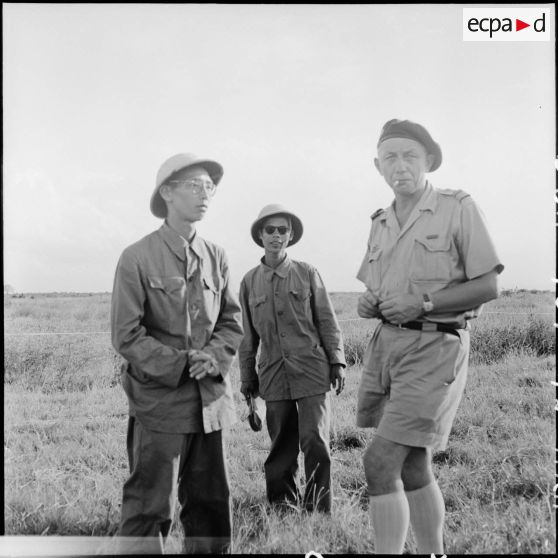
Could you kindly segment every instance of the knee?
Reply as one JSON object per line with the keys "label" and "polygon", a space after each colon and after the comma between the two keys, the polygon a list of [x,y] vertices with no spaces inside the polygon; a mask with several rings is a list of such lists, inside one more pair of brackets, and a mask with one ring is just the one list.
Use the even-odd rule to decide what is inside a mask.
{"label": "knee", "polygon": [[366,481],[367,481],[369,491],[371,494],[377,492],[384,484],[384,479],[386,475],[386,469],[385,464],[381,457],[369,446],[365,451],[363,457],[363,463]]}
{"label": "knee", "polygon": [[363,455],[363,463],[365,471],[369,471],[371,473],[375,471],[377,472],[382,471],[385,469],[389,469],[389,465],[391,462],[390,456],[379,451],[377,447],[374,447],[374,444],[370,444],[365,451]]}
{"label": "knee", "polygon": [[424,487],[434,480],[434,477],[431,466],[428,452],[424,451],[424,452],[413,456],[414,458],[408,459],[403,465],[401,475],[405,490],[410,491]]}
{"label": "knee", "polygon": [[403,456],[400,452],[392,451],[384,446],[378,446],[373,443],[367,449],[363,456],[363,461],[366,479],[368,487],[368,491],[371,496],[399,491],[403,489],[403,485],[401,475],[401,463]]}
{"label": "knee", "polygon": [[310,432],[301,433],[300,438],[300,448],[305,455],[313,455],[321,461],[330,461],[330,451],[328,442],[323,439],[318,431]]}

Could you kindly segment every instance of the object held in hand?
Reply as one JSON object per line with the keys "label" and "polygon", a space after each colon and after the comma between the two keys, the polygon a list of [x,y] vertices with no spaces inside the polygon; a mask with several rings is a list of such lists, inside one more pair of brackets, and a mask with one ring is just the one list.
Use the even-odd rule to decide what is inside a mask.
{"label": "object held in hand", "polygon": [[250,410],[248,417],[248,421],[250,426],[253,431],[260,431],[262,428],[262,421],[256,405],[255,398],[250,395],[247,398],[247,402],[249,406]]}

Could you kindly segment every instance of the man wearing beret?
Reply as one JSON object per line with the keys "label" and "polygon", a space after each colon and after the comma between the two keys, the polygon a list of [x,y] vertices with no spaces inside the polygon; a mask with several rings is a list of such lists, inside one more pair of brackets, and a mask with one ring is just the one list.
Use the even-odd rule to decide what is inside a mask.
{"label": "man wearing beret", "polygon": [[[296,482],[299,448],[303,451],[306,483],[303,505],[307,511],[315,510],[330,513],[331,507],[329,428],[330,418],[329,391],[333,385],[338,396],[343,389],[345,360],[341,332],[329,297],[318,271],[308,263],[291,260],[285,250],[300,240],[303,230],[302,222],[294,213],[276,203],[264,207],[250,229],[252,238],[265,252],[260,264],[245,275],[241,283],[240,300],[243,312],[244,337],[239,352],[242,394],[246,397],[261,395],[266,403],[266,420],[272,447],[265,463],[267,498],[273,504],[297,503],[299,494]],[[260,354],[256,368],[256,356],[259,348]]]}
{"label": "man wearing beret", "polygon": [[196,223],[205,216],[224,170],[219,163],[187,153],[176,155],[164,162],[158,172],[150,206],[153,214],[165,221],[160,228],[125,249],[118,263],[115,276],[111,312],[112,344],[126,361],[122,371],[122,383],[129,400],[129,418],[127,442],[130,473],[123,490],[122,514],[119,534],[123,537],[154,537],[155,541],[165,539],[170,530],[177,495],[181,506],[180,519],[185,533],[185,552],[218,553],[227,551],[231,540],[231,516],[228,479],[223,446],[222,430],[236,420],[228,371],[242,337],[240,308],[230,286],[227,259],[223,249],[201,238],[196,232]]}
{"label": "man wearing beret", "polygon": [[441,166],[441,149],[424,127],[411,121],[393,119],[384,124],[378,143],[375,166],[394,193],[395,198],[391,205],[374,213],[366,252],[357,277],[366,285],[366,292],[359,298],[357,311],[361,317],[381,319],[365,352],[357,409],[357,426],[376,428],[375,436],[364,453],[364,465],[370,499],[370,515],[375,534],[376,553],[402,553],[409,524],[413,527],[419,553],[443,553],[444,500],[431,468],[431,450],[444,450],[466,382],[469,351],[468,321],[479,315],[482,304],[498,296],[497,276],[504,269],[497,255],[482,213],[469,195],[463,191],[434,188],[425,175]]}

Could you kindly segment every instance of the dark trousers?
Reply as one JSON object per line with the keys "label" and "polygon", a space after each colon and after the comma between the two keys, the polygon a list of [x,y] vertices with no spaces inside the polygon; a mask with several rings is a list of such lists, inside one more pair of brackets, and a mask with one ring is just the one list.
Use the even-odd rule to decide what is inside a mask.
{"label": "dark trousers", "polygon": [[131,474],[123,487],[122,513],[119,535],[125,537],[154,537],[164,540],[170,531],[177,495],[181,506],[180,520],[183,526],[185,535],[184,549],[186,553],[220,553],[229,551],[231,539],[231,513],[228,476],[224,459],[224,451],[221,431],[211,433],[179,434],[156,432],[147,429],[136,419],[130,417],[128,428],[127,448]]}
{"label": "dark trousers", "polygon": [[270,503],[295,502],[299,499],[299,492],[296,482],[299,449],[303,451],[306,483],[303,505],[308,511],[317,510],[327,512],[331,512],[330,458],[329,439],[330,406],[329,393],[294,400],[266,401],[266,422],[271,441],[271,449],[264,466],[266,479],[267,496]]}

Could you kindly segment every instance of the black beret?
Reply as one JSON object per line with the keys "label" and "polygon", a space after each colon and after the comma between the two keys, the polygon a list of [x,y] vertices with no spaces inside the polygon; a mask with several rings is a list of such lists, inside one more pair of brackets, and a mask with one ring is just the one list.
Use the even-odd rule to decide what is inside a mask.
{"label": "black beret", "polygon": [[442,153],[439,144],[434,141],[429,133],[424,127],[417,123],[407,120],[391,119],[383,126],[377,146],[385,140],[392,138],[406,138],[414,140],[422,144],[428,153],[434,155],[434,160],[429,172],[435,171],[441,165],[442,159]]}

